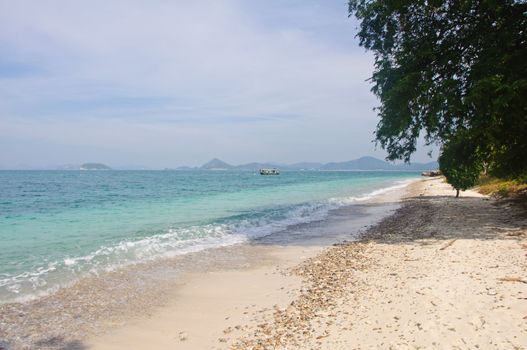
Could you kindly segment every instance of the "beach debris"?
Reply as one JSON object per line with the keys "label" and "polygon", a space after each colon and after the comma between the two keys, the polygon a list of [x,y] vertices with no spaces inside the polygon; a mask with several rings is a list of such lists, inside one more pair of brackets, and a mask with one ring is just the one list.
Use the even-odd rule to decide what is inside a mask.
{"label": "beach debris", "polygon": [[188,338],[188,334],[186,332],[182,331],[183,332],[179,332],[178,337],[180,341],[186,341]]}
{"label": "beach debris", "polygon": [[506,236],[517,237],[517,236],[521,236],[525,234],[525,231],[523,230],[518,230],[516,231],[507,233]]}
{"label": "beach debris", "polygon": [[508,276],[507,277],[499,278],[498,280],[505,282],[515,282],[526,283],[527,285],[527,278],[516,277],[512,277]]}
{"label": "beach debris", "polygon": [[[371,259],[367,257],[366,252],[371,246],[366,243],[358,242],[335,246],[318,256],[308,259],[291,271],[303,279],[303,285],[297,298],[284,308],[276,305],[268,312],[261,315],[265,317],[253,330],[236,341],[232,348],[272,349],[277,348],[300,347],[299,342],[304,342],[310,339],[318,341],[330,335],[327,328],[334,324],[333,318],[338,315],[339,300],[349,295],[347,291],[355,282],[354,274],[372,265]],[[322,325],[326,330],[316,329]]]}
{"label": "beach debris", "polygon": [[497,292],[495,290],[488,288],[486,289],[488,289],[487,294],[491,296],[493,296],[497,295]]}
{"label": "beach debris", "polygon": [[456,241],[458,240],[456,239],[454,239],[450,241],[449,242],[439,249],[440,250],[444,250],[449,247]]}
{"label": "beach debris", "polygon": [[481,316],[477,318],[475,318],[470,322],[468,323],[471,324],[477,332],[479,330],[483,328],[485,328],[484,327],[486,323],[485,319]]}
{"label": "beach debris", "polygon": [[329,336],[329,333],[326,331],[325,333],[316,337],[317,340],[325,338]]}

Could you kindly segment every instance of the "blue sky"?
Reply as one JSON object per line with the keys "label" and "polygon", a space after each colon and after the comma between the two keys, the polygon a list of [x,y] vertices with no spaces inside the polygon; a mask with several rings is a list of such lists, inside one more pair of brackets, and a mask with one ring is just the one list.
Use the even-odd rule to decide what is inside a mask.
{"label": "blue sky", "polygon": [[[346,1],[235,1],[16,1],[0,0],[0,166],[13,167],[22,164],[40,166],[97,161],[116,166],[139,164],[155,168],[202,164],[214,156],[235,164],[253,161],[295,162],[300,161],[343,161],[366,155],[385,157],[383,150],[376,150],[372,141],[377,118],[372,108],[378,104],[366,79],[372,74],[373,56],[359,47],[355,36],[357,24],[353,18],[348,18]],[[429,161],[425,149],[413,159],[420,161]]]}

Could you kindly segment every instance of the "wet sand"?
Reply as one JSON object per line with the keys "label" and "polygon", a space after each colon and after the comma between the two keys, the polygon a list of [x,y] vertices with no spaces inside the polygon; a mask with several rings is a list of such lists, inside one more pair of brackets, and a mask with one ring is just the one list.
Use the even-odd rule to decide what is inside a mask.
{"label": "wet sand", "polygon": [[[328,247],[315,240],[309,245],[277,245],[271,240],[265,244],[235,246],[200,253],[209,255],[206,259],[187,257],[132,268],[133,272],[122,270],[109,275],[82,280],[80,288],[65,288],[56,295],[34,302],[30,306],[10,305],[0,307],[0,338],[8,339],[19,348],[80,349],[119,349],[138,348],[161,349],[317,349],[438,348],[523,349],[527,343],[527,284],[522,282],[527,276],[527,220],[523,211],[509,203],[497,202],[471,191],[464,192],[459,200],[454,198],[455,192],[440,179],[428,179],[413,184],[404,190],[406,198],[396,212],[362,233],[359,240]],[[383,202],[395,202],[400,193],[383,197]],[[101,293],[120,297],[111,299],[97,298]],[[350,228],[350,237],[356,237],[357,228]],[[59,304],[59,300],[68,300],[67,305]]]}

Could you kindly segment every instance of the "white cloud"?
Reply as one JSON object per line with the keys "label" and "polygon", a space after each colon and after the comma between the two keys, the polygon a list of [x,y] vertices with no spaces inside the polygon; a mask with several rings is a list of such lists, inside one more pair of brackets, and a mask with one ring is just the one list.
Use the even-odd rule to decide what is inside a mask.
{"label": "white cloud", "polygon": [[[50,1],[4,2],[0,4],[0,46],[7,55],[2,59],[28,67],[28,74],[0,79],[0,116],[3,120],[1,133],[10,136],[11,158],[20,157],[15,150],[28,148],[21,143],[55,145],[36,151],[47,154],[32,158],[24,151],[22,162],[74,162],[76,155],[59,152],[61,145],[81,146],[93,159],[106,157],[105,161],[116,164],[130,162],[127,158],[152,166],[171,166],[184,163],[195,164],[212,156],[223,157],[233,162],[256,160],[294,161],[305,160],[342,160],[373,153],[372,134],[377,120],[371,109],[376,103],[365,80],[372,72],[372,59],[353,39],[355,23],[347,18],[345,2],[248,2],[212,1],[94,1],[86,2]],[[10,161],[0,153],[0,163]]]}

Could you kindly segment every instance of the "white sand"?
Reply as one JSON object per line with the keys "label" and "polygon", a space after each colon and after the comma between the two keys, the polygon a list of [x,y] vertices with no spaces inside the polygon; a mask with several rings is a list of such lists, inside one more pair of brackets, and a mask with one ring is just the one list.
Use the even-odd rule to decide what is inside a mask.
{"label": "white sand", "polygon": [[193,273],[182,278],[187,282],[175,291],[172,303],[148,317],[130,320],[128,324],[106,335],[98,337],[87,344],[90,349],[124,349],[137,348],[160,349],[201,349],[224,348],[237,336],[242,334],[247,325],[253,323],[256,314],[262,310],[272,309],[276,305],[284,305],[290,303],[296,296],[301,284],[301,278],[290,274],[284,274],[283,271],[320,252],[321,247],[290,247],[286,248],[266,247],[254,247],[255,254],[271,255],[275,264],[267,264],[253,268],[204,273]]}

